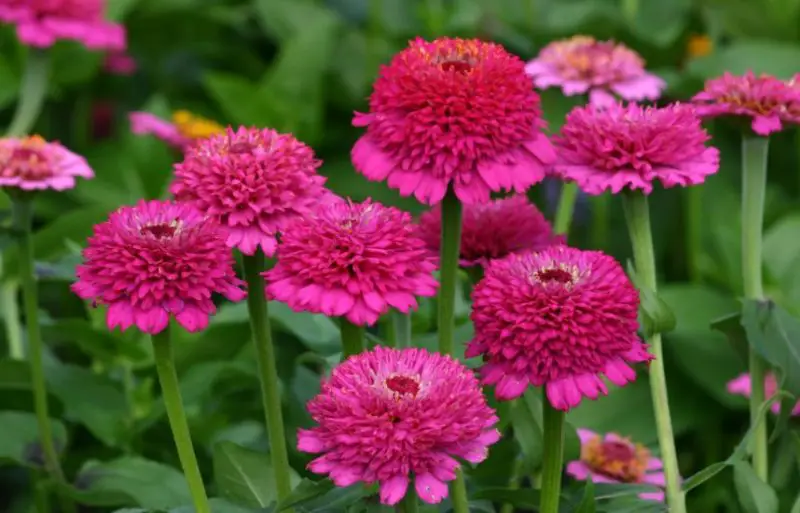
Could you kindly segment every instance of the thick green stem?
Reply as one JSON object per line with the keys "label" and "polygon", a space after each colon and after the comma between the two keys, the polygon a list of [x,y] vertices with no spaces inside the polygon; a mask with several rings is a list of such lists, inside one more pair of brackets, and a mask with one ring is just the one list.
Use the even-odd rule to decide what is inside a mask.
{"label": "thick green stem", "polygon": [[194,507],[196,513],[211,513],[202,477],[196,457],[192,442],[189,428],[185,414],[177,375],[174,364],[170,339],[169,329],[151,336],[155,362],[162,392],[162,396],[181,465],[188,484]]}
{"label": "thick green stem", "polygon": [[539,513],[558,513],[561,490],[565,433],[564,429],[565,413],[552,407],[543,389],[543,443],[544,447],[540,507]]}
{"label": "thick green stem", "polygon": [[600,249],[608,246],[609,242],[609,231],[611,224],[610,218],[611,196],[608,192],[591,197],[592,215],[592,221],[591,244],[593,249]]}
{"label": "thick green stem", "polygon": [[17,298],[19,287],[17,280],[9,279],[0,285],[0,308],[2,308],[2,314],[8,347],[8,354],[11,359],[19,360],[23,360],[25,357],[22,334]]}
{"label": "thick green stem", "polygon": [[342,342],[343,356],[345,358],[354,355],[356,355],[364,351],[364,327],[356,325],[343,317],[340,320],[340,329]]}
{"label": "thick green stem", "polygon": [[561,190],[554,223],[554,233],[559,234],[568,235],[570,230],[575,205],[579,190],[577,184],[573,182],[566,182],[561,184]]}
{"label": "thick green stem", "polygon": [[[666,481],[666,496],[671,513],[686,513],[685,496],[681,487],[677,455],[671,421],[663,356],[662,342],[660,334],[654,334],[649,339],[650,351],[655,357],[650,366],[650,385],[655,414],[658,441],[663,461]],[[639,192],[627,191],[623,196],[623,204],[634,256],[635,270],[642,287],[646,287],[655,293],[657,288],[656,277],[656,269],[647,196]]]}
{"label": "thick green stem", "polygon": [[419,505],[416,493],[412,491],[408,491],[402,501],[397,505],[396,510],[400,513],[419,513]]}
{"label": "thick green stem", "polygon": [[[274,472],[275,484],[279,501],[285,500],[291,493],[290,469],[281,406],[280,387],[275,350],[273,343],[268,311],[268,306],[265,296],[265,285],[261,273],[265,266],[263,254],[258,250],[254,256],[243,255],[244,273],[248,288],[247,302],[253,339],[256,351],[259,371],[263,405],[265,412],[270,444],[270,451]],[[283,511],[291,513],[291,509]]]}
{"label": "thick green stem", "polygon": [[20,89],[21,95],[15,112],[7,131],[7,137],[17,137],[28,134],[38,117],[45,100],[47,89],[49,65],[49,56],[44,50],[30,49],[28,58]]}
{"label": "thick green stem", "polygon": [[[762,276],[762,237],[767,174],[768,138],[753,136],[745,136],[742,145],[742,263],[744,298],[754,300],[762,300],[764,296]],[[768,482],[768,441],[767,426],[765,422],[758,422],[758,411],[765,398],[765,390],[764,385],[767,366],[760,356],[751,348],[749,354],[749,370],[751,381],[750,411],[752,424],[758,425],[754,434],[752,459],[753,467],[756,473],[764,482]]]}
{"label": "thick green stem", "polygon": [[411,314],[403,314],[399,312],[391,312],[394,326],[396,348],[408,348],[412,346],[411,339],[412,341],[412,323]]}

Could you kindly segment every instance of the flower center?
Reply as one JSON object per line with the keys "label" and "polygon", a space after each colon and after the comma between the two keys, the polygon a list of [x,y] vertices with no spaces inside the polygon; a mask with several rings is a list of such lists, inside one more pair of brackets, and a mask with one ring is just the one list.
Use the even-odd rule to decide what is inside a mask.
{"label": "flower center", "polygon": [[200,139],[223,133],[225,128],[215,122],[193,114],[184,110],[174,112],[172,119],[179,132],[184,136],[191,139]]}
{"label": "flower center", "polygon": [[454,59],[456,60],[446,60],[440,63],[439,66],[443,71],[453,71],[453,72],[465,74],[472,70],[474,66],[470,63],[465,60]]}
{"label": "flower center", "polygon": [[[53,176],[53,157],[44,152],[47,143],[40,136],[30,136],[20,140],[10,148],[0,148],[0,176],[7,178],[17,177],[26,181],[40,181]],[[10,139],[0,142],[0,146],[5,146]]]}
{"label": "flower center", "polygon": [[385,380],[385,386],[390,390],[399,396],[409,395],[413,398],[418,394],[420,387],[419,381],[412,377],[401,375],[393,375]]}
{"label": "flower center", "polygon": [[144,235],[151,235],[155,238],[160,240],[166,238],[170,238],[174,236],[178,228],[177,222],[172,223],[162,223],[145,225],[140,229],[140,233]]}
{"label": "flower center", "polygon": [[567,284],[572,282],[573,278],[572,274],[565,270],[557,268],[553,268],[551,269],[545,269],[536,272],[536,278],[542,282],[556,282],[562,284]]}
{"label": "flower center", "polygon": [[600,436],[596,436],[585,444],[582,449],[581,459],[595,472],[623,482],[640,482],[645,473],[650,455],[648,450],[640,445],[631,443],[624,439],[603,440]]}

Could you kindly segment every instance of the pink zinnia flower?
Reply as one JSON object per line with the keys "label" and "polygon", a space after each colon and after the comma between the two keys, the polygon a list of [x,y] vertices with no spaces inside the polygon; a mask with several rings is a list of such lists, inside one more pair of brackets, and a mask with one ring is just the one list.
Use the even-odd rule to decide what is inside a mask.
{"label": "pink zinnia flower", "polygon": [[[752,382],[749,374],[745,373],[727,383],[727,389],[729,393],[750,397],[752,390]],[[774,375],[770,373],[765,377],[765,394],[766,398],[770,398],[777,392],[778,388],[777,382]],[[800,401],[798,401],[791,413],[792,416],[800,416]],[[780,402],[772,405],[771,409],[773,413],[780,414]]]}
{"label": "pink zinnia flower", "polygon": [[[650,451],[640,444],[634,444],[629,440],[613,433],[602,436],[586,429],[577,429],[578,435],[581,441],[581,455],[580,460],[569,462],[566,468],[566,473],[578,480],[590,479],[596,483],[624,483],[644,485],[648,484],[661,489],[666,488],[662,461],[651,455]],[[639,494],[642,499],[664,501],[664,491],[654,491]]]}
{"label": "pink zinnia flower", "polygon": [[106,54],[104,62],[104,70],[112,74],[126,76],[132,75],[137,70],[137,63],[131,56],[124,52],[120,51]]}
{"label": "pink zinnia flower", "polygon": [[631,101],[656,100],[666,86],[665,81],[655,75],[645,72],[643,59],[635,52],[621,44],[610,41],[596,41],[593,37],[579,35],[568,39],[550,43],[539,53],[538,57],[527,64],[525,70],[533,79],[536,87],[544,89],[554,86],[560,87],[566,96],[589,93],[590,103],[600,105],[614,104],[616,100],[611,91],[623,99]]}
{"label": "pink zinnia flower", "polygon": [[[460,247],[460,265],[467,267],[479,265],[484,266],[491,260],[504,257],[512,253],[529,250],[538,251],[555,244],[563,243],[563,237],[555,236],[550,225],[538,208],[523,195],[516,195],[503,199],[493,200],[486,204],[466,205],[463,211],[462,232]],[[441,207],[437,206],[419,216],[419,233],[434,255],[438,255],[441,241]]]}
{"label": "pink zinnia flower", "polygon": [[45,48],[52,46],[58,39],[77,40],[91,50],[125,50],[126,44],[125,27],[105,20],[104,16],[105,0],[0,0],[0,21],[16,25],[18,38],[24,43],[31,46]]}
{"label": "pink zinnia flower", "polygon": [[711,117],[727,115],[748,117],[752,119],[751,128],[758,135],[766,136],[783,128],[783,123],[796,124],[800,123],[800,110],[790,109],[791,104],[800,105],[800,89],[793,87],[792,82],[785,82],[768,75],[755,76],[751,71],[739,77],[726,72],[723,76],[707,81],[704,90],[693,97],[699,115],[703,117]]}
{"label": "pink zinnia flower", "polygon": [[673,104],[663,108],[645,107],[634,104],[627,105],[613,104],[605,107],[589,106],[575,108],[568,114],[560,136],[555,139],[559,155],[554,171],[563,179],[577,182],[578,186],[588,194],[597,195],[608,189],[617,194],[624,188],[642,190],[646,195],[652,191],[654,181],[658,180],[666,187],[701,184],[707,176],[717,172],[719,165],[719,150],[704,145],[710,139],[691,105]]}
{"label": "pink zinnia flower", "polygon": [[160,201],[141,201],[135,206],[123,207],[112,213],[107,221],[95,226],[93,236],[88,239],[88,246],[83,252],[84,263],[76,268],[78,281],[72,285],[72,290],[82,298],[108,306],[107,321],[109,329],[119,326],[123,331],[135,324],[143,332],[154,334],[166,329],[171,314],[188,331],[197,331],[206,327],[215,307],[211,299],[212,293],[219,293],[233,302],[245,298],[241,280],[237,279],[233,268],[234,262],[231,252],[224,244],[224,234],[216,224],[189,205]]}
{"label": "pink zinnia flower", "polygon": [[325,178],[315,172],[322,162],[315,158],[313,150],[290,135],[278,133],[274,130],[241,127],[235,131],[230,128],[223,134],[201,139],[186,151],[183,162],[175,165],[175,180],[169,189],[178,200],[192,203],[201,211],[218,219],[227,232],[227,245],[238,249],[247,255],[253,255],[259,246],[267,256],[273,256],[277,246],[276,234],[297,217],[310,213],[323,193]]}
{"label": "pink zinnia flower", "polygon": [[0,187],[10,187],[26,190],[40,190],[45,189],[64,190],[74,188],[76,177],[93,178],[94,174],[84,158],[70,151],[57,142],[48,142],[37,135],[20,138],[0,138]]}
{"label": "pink zinnia flower", "polygon": [[543,179],[548,166],[555,158],[551,144],[541,131],[545,123],[541,120],[540,101],[524,72],[524,63],[497,44],[471,40],[440,38],[431,43],[418,38],[381,70],[370,98],[370,114],[356,114],[353,125],[369,127],[353,148],[351,155],[355,169],[374,182],[388,179],[389,187],[398,190],[403,197],[413,195],[421,202],[432,205],[440,202],[451,184],[459,200],[467,204],[489,201],[491,191],[510,190],[521,192]]}
{"label": "pink zinnia flower", "polygon": [[610,256],[594,251],[583,251],[565,246],[553,246],[538,253],[516,254],[490,263],[485,270],[485,275],[473,291],[472,319],[476,335],[465,352],[468,358],[482,355],[485,363],[481,370],[483,384],[496,385],[496,395],[501,401],[520,397],[528,385],[545,386],[548,399],[555,408],[565,411],[579,404],[583,396],[593,399],[608,392],[602,374],[615,384],[621,386],[635,379],[635,373],[625,362],[647,362],[653,358],[637,336],[639,295],[620,265]]}
{"label": "pink zinnia flower", "polygon": [[312,472],[328,475],[337,486],[348,486],[358,482],[380,483],[380,499],[383,504],[394,505],[403,498],[412,479],[418,496],[428,504],[440,503],[448,494],[447,482],[455,479],[455,471],[460,465],[456,457],[476,464],[486,459],[489,446],[498,441],[501,435],[495,427],[499,419],[488,405],[472,372],[452,357],[415,348],[398,350],[378,347],[372,351],[353,356],[333,370],[330,379],[323,382],[320,394],[308,403],[308,411],[319,426],[298,432],[298,450],[310,453],[323,453],[307,466]]}
{"label": "pink zinnia flower", "polygon": [[363,204],[350,201],[335,201],[317,209],[314,213],[296,221],[282,234],[277,263],[274,268],[264,273],[267,296],[285,303],[294,310],[321,313],[331,316],[343,316],[356,325],[372,325],[392,307],[406,314],[417,306],[416,296],[434,296],[438,285],[432,275],[436,267],[423,242],[416,234],[410,215],[397,209],[366,200]]}
{"label": "pink zinnia flower", "polygon": [[132,133],[139,135],[152,135],[181,151],[185,151],[197,141],[211,136],[225,133],[225,128],[215,122],[196,115],[184,110],[174,112],[171,121],[167,121],[147,112],[130,112],[129,117]]}

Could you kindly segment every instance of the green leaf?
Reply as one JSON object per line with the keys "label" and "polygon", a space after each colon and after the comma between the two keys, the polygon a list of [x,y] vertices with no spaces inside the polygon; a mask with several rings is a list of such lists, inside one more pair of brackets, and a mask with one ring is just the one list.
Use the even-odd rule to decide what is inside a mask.
{"label": "green leaf", "polygon": [[311,0],[256,0],[253,5],[258,21],[268,34],[279,41],[284,42],[299,33],[307,30],[309,20],[325,19],[332,23],[339,19],[334,12]]}
{"label": "green leaf", "polygon": [[800,494],[798,494],[797,498],[794,503],[791,510],[790,509],[790,513],[800,513]]}
{"label": "green leaf", "polygon": [[531,472],[536,469],[541,465],[543,450],[542,430],[539,422],[538,422],[533,409],[537,407],[541,410],[541,404],[530,404],[534,401],[528,399],[529,394],[525,394],[525,396],[514,401],[511,410],[511,420],[515,435],[514,438],[519,445],[522,453],[524,465],[523,467],[525,472]]}
{"label": "green leaf", "polygon": [[800,277],[796,271],[800,263],[800,238],[795,236],[800,230],[800,215],[792,214],[779,220],[765,232],[763,245],[764,265],[770,280],[778,286],[791,304],[800,304]]}
{"label": "green leaf", "polygon": [[583,498],[573,513],[595,513],[596,509],[596,501],[594,491],[594,482],[590,479],[586,481]]}
{"label": "green leaf", "polygon": [[[0,426],[2,426],[2,436],[0,436],[0,463],[4,460],[27,466],[42,466],[43,458],[39,444],[39,429],[36,416],[32,413],[12,411],[0,411]],[[65,427],[59,420],[51,419],[54,440],[57,450],[66,447],[67,436]]]}
{"label": "green leaf", "polygon": [[131,338],[104,328],[96,329],[86,320],[74,318],[75,319],[62,319],[42,327],[43,336],[50,341],[68,341],[76,344],[88,355],[108,365],[118,362],[122,359],[127,359],[134,362],[139,362],[149,359],[150,354],[143,344],[132,343]]}
{"label": "green leaf", "polygon": [[222,72],[207,72],[203,78],[203,82],[210,95],[214,98],[230,121],[236,125],[259,126],[270,126],[279,115],[258,84],[250,81],[246,78],[240,76]]}
{"label": "green leaf", "polygon": [[627,16],[629,30],[638,37],[660,47],[666,47],[672,44],[681,36],[688,21],[688,13],[691,8],[691,0],[672,0],[663,2],[635,2],[636,8]]}
{"label": "green leaf", "polygon": [[322,496],[334,489],[335,485],[329,479],[325,479],[318,481],[314,481],[307,479],[303,479],[292,491],[290,495],[276,507],[275,513],[278,513],[289,508],[303,504]]}
{"label": "green leaf", "polygon": [[522,489],[513,489],[506,487],[492,487],[479,490],[472,494],[472,499],[480,499],[489,500],[493,502],[511,504],[517,508],[529,510],[539,510],[540,495],[539,491],[530,488]]}
{"label": "green leaf", "polygon": [[741,323],[742,317],[741,312],[736,312],[714,319],[710,325],[712,329],[719,331],[725,335],[732,349],[738,356],[741,362],[748,362],[749,348],[746,333]]}
{"label": "green leaf", "polygon": [[779,504],[776,492],[767,484],[758,477],[748,462],[740,461],[733,465],[734,478],[734,482],[738,497],[745,513],[777,513]]}
{"label": "green leaf", "polygon": [[789,391],[796,397],[800,396],[800,322],[785,310],[771,302],[761,302],[748,300],[743,303],[742,323],[745,329],[749,343],[765,360],[780,371],[781,388]]}
{"label": "green leaf", "polygon": [[[277,500],[274,471],[270,464],[270,455],[242,447],[230,442],[225,441],[215,445],[213,451],[214,473],[218,491],[224,498],[251,508],[264,507]],[[292,471],[292,482],[299,482],[299,477]]]}
{"label": "green leaf", "polygon": [[797,70],[797,62],[800,62],[800,45],[764,40],[739,40],[726,47],[707,56],[701,57],[690,61],[687,67],[689,73],[701,79],[708,79],[721,75],[726,71],[738,75],[750,70],[756,74],[767,73],[782,79],[790,79]]}
{"label": "green leaf", "polygon": [[676,325],[676,319],[674,314],[669,306],[655,291],[644,285],[638,276],[632,262],[628,261],[628,271],[629,275],[639,291],[640,297],[640,314],[643,334],[647,338],[659,333],[666,333],[672,331]]}

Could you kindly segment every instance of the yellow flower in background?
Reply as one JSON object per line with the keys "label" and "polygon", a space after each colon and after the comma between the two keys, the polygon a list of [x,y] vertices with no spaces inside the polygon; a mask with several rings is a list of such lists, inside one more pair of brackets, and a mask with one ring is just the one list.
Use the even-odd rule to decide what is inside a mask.
{"label": "yellow flower in background", "polygon": [[687,42],[687,53],[690,58],[702,57],[711,54],[713,51],[713,42],[708,35],[692,35]]}
{"label": "yellow flower in background", "polygon": [[204,138],[224,132],[224,127],[214,121],[202,117],[185,110],[180,110],[173,113],[172,117],[172,121],[177,128],[180,134],[190,139],[197,139]]}

